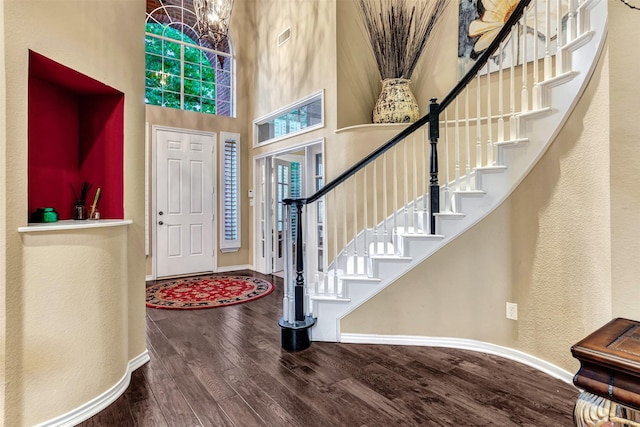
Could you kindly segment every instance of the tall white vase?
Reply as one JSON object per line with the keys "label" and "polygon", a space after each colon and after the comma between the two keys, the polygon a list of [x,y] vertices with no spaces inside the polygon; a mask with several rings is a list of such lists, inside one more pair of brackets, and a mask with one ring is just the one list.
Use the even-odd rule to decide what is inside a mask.
{"label": "tall white vase", "polygon": [[410,88],[410,80],[401,78],[390,78],[382,80],[382,90],[373,110],[373,123],[413,123],[420,117],[418,104]]}

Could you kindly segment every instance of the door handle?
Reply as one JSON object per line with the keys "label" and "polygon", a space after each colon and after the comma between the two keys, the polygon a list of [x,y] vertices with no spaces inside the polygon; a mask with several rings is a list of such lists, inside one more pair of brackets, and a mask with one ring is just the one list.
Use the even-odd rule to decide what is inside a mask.
{"label": "door handle", "polygon": [[159,215],[163,215],[164,214],[162,210],[161,212],[160,210]]}
{"label": "door handle", "polygon": [[163,225],[164,224],[163,221],[159,221],[158,223],[159,225]]}

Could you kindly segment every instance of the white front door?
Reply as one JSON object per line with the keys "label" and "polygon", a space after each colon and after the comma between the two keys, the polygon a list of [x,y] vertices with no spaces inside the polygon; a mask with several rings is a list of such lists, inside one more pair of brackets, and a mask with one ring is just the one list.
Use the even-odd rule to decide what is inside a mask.
{"label": "white front door", "polygon": [[214,265],[214,195],[215,135],[163,130],[158,130],[156,136],[157,145],[156,160],[156,202],[155,223],[157,240],[155,257],[156,263],[156,277],[164,277],[214,271]]}

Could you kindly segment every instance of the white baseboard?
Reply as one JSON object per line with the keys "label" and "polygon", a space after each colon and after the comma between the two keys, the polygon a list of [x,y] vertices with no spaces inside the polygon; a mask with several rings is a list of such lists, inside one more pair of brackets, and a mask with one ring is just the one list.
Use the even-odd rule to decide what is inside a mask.
{"label": "white baseboard", "polygon": [[151,281],[155,280],[155,277],[152,275],[148,275],[146,276],[145,277],[145,281]]}
{"label": "white baseboard", "polygon": [[573,374],[557,366],[529,354],[513,349],[485,342],[468,339],[456,338],[415,336],[401,335],[379,335],[342,333],[340,336],[340,343],[401,345],[414,346],[443,347],[454,348],[475,351],[495,355],[518,362],[531,367],[569,384],[573,384]]}
{"label": "white baseboard", "polygon": [[67,413],[37,425],[36,427],[67,427],[74,426],[88,419],[103,410],[120,397],[126,390],[130,382],[132,372],[146,363],[150,360],[148,352],[145,348],[145,351],[128,362],[127,370],[122,378],[111,388],[100,395],[77,408]]}
{"label": "white baseboard", "polygon": [[254,270],[254,267],[251,265],[246,264],[246,265],[227,266],[221,267],[219,266],[217,269],[217,273],[224,273],[237,271],[242,270]]}

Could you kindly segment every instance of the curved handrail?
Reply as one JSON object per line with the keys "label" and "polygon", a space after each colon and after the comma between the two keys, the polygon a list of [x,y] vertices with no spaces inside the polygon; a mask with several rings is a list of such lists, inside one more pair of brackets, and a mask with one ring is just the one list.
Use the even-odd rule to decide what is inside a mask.
{"label": "curved handrail", "polygon": [[359,161],[324,186],[315,193],[307,198],[289,199],[282,200],[286,204],[309,204],[315,202],[362,169],[384,153],[429,122],[432,114],[439,115],[464,89],[480,70],[485,65],[501,44],[507,37],[511,31],[511,28],[519,21],[523,14],[524,10],[529,4],[531,0],[521,0],[518,4],[505,24],[493,41],[472,67],[443,100],[434,111],[434,109],[400,132],[395,136]]}

